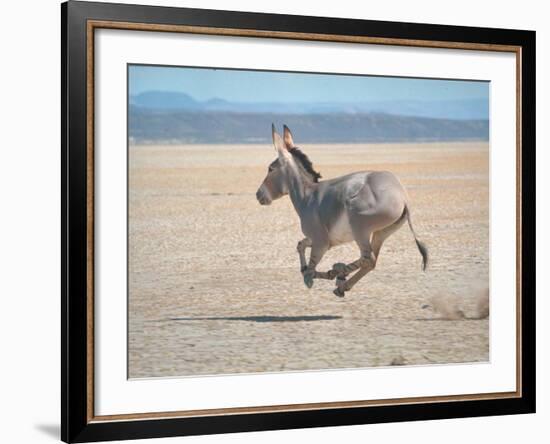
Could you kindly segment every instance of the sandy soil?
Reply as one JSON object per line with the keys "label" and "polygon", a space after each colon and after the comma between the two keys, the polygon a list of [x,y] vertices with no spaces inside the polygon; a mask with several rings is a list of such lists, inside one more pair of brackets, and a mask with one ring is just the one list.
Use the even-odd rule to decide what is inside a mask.
{"label": "sandy soil", "polygon": [[[487,288],[489,272],[488,143],[302,146],[326,179],[363,169],[386,169],[398,175],[409,192],[415,229],[430,250],[430,264],[426,273],[421,272],[421,258],[407,225],[385,242],[377,267],[342,299],[332,295],[332,282],[318,280],[310,291],[303,284],[295,247],[302,237],[298,218],[287,197],[268,207],[261,207],[253,196],[264,177],[268,163],[276,157],[273,148],[265,145],[130,146],[129,176],[129,374],[130,378],[294,370],[487,361],[489,357],[489,319],[474,320],[479,289]],[[437,298],[453,298],[466,315],[465,319],[443,320],[440,314],[422,307]],[[350,262],[359,256],[354,243],[331,249],[317,269],[327,270],[336,262]]]}

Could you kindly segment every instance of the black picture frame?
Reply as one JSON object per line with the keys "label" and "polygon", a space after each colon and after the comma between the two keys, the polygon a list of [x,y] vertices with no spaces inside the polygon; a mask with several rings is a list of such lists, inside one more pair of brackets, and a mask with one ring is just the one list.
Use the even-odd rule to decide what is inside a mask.
{"label": "black picture frame", "polygon": [[[61,439],[66,442],[82,442],[300,428],[529,413],[535,412],[535,101],[535,31],[528,31],[359,20],[146,6],[70,1],[61,5],[62,139],[61,177],[62,203],[61,347],[62,351],[61,398]],[[90,222],[89,199],[89,160],[87,148],[90,144],[88,96],[87,82],[90,75],[87,43],[91,20],[98,21],[253,30],[268,32],[292,33],[433,42],[450,47],[455,43],[487,45],[507,45],[519,48],[521,59],[518,73],[521,79],[519,119],[521,123],[518,197],[521,210],[521,230],[519,234],[521,279],[517,291],[522,294],[518,334],[520,338],[520,396],[489,399],[454,400],[381,405],[266,412],[243,412],[227,415],[207,415],[202,416],[116,420],[96,420],[90,413],[90,375],[94,368],[88,359],[90,339],[93,335],[93,316],[88,299],[90,288],[89,226]]]}

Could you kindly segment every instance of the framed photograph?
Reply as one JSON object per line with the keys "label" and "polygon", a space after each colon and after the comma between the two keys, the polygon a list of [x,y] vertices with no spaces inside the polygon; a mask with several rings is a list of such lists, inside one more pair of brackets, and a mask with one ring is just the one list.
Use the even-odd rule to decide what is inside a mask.
{"label": "framed photograph", "polygon": [[535,32],[527,31],[68,1],[62,7],[62,440],[80,442],[526,413],[535,412]]}

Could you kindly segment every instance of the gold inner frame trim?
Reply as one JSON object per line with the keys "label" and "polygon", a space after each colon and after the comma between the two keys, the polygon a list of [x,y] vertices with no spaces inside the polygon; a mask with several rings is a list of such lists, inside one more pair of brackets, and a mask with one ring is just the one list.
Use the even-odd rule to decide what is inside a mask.
{"label": "gold inner frame trim", "polygon": [[[522,113],[521,102],[522,80],[521,76],[522,60],[522,46],[478,43],[423,40],[323,34],[211,27],[138,23],[115,21],[87,20],[87,27],[87,249],[87,423],[173,418],[184,418],[204,416],[217,416],[312,410],[322,410],[340,408],[352,408],[397,405],[519,398],[522,394],[521,301],[521,268],[522,246],[521,234],[522,222],[521,205],[522,199],[521,180],[522,136],[521,131]],[[222,408],[216,409],[137,413],[96,416],[94,412],[94,272],[94,42],[95,30],[100,28],[139,31],[187,33],[192,34],[297,40],[328,42],[388,45],[414,47],[470,50],[496,52],[510,52],[516,55],[516,392],[506,392],[385,399],[245,407]]]}

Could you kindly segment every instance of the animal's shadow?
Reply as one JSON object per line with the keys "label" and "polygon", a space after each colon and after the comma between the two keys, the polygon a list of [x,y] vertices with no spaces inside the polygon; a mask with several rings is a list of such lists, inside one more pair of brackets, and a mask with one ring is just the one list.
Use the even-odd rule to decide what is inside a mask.
{"label": "animal's shadow", "polygon": [[271,322],[304,322],[321,321],[342,319],[342,316],[326,315],[311,315],[309,316],[239,316],[217,317],[186,317],[170,318],[169,321],[207,321],[211,320],[234,321],[240,321],[264,323]]}

